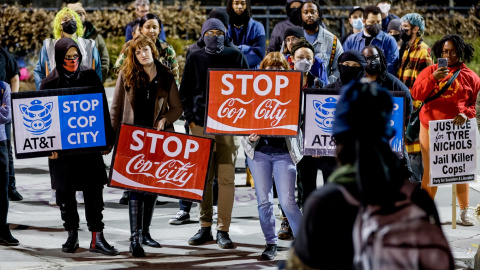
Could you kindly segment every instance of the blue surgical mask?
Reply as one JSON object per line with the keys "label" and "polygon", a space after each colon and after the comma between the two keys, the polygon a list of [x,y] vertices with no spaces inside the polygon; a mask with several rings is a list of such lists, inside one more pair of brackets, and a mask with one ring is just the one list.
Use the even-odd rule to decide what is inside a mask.
{"label": "blue surgical mask", "polygon": [[364,28],[364,24],[362,18],[356,18],[358,19],[354,19],[352,23],[353,28],[357,29],[358,30],[362,30]]}

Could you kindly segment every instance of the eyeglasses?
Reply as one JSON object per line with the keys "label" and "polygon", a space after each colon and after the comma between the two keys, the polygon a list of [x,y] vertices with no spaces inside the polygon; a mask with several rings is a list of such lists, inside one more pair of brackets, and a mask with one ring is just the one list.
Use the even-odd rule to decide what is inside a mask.
{"label": "eyeglasses", "polygon": [[65,55],[65,59],[68,60],[74,60],[78,58],[78,54],[74,54],[76,55]]}
{"label": "eyeglasses", "polygon": [[442,55],[445,56],[450,56],[455,57],[457,55],[455,51],[442,51]]}
{"label": "eyeglasses", "polygon": [[223,35],[225,34],[221,31],[207,31],[205,34],[205,36],[211,37],[216,36],[218,37]]}
{"label": "eyeglasses", "polygon": [[376,60],[380,57],[379,56],[378,54],[368,57],[365,57],[365,59],[367,62],[371,61]]}

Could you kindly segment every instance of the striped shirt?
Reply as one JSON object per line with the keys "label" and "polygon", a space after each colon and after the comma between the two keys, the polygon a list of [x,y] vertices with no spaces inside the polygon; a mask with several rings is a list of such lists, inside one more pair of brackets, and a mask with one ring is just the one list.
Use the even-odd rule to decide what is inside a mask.
{"label": "striped shirt", "polygon": [[[403,54],[401,67],[399,68],[398,75],[399,79],[411,90],[418,75],[422,70],[429,66],[433,64],[431,54],[431,50],[428,45],[423,42],[421,37],[417,37],[412,46],[406,48]],[[411,143],[406,140],[406,146],[408,153],[416,153],[420,152],[420,146],[419,142]],[[416,110],[422,103],[413,99],[413,109]]]}

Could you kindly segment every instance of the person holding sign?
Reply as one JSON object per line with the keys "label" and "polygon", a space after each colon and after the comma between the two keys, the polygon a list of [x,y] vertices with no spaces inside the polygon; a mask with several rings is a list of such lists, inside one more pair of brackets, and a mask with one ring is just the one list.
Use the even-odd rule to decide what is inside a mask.
{"label": "person holding sign", "polygon": [[[108,244],[104,238],[103,233],[104,225],[102,212],[104,208],[103,193],[103,187],[107,182],[107,176],[101,152],[82,154],[63,155],[61,151],[51,153],[53,154],[49,158],[49,167],[52,184],[52,189],[56,190],[56,202],[59,207],[65,230],[68,231],[68,238],[61,251],[68,253],[74,253],[79,246],[78,237],[79,219],[75,191],[83,191],[85,203],[85,212],[88,228],[93,233],[89,251],[109,255],[119,255],[118,250]],[[63,88],[93,86],[103,86],[95,71],[91,69],[87,69],[80,65],[83,57],[76,42],[70,38],[62,38],[55,43],[55,57],[56,67],[41,83],[40,90]],[[105,130],[107,145],[113,145],[113,134],[112,130]],[[107,102],[105,98],[102,103],[106,106]],[[105,117],[108,121],[108,112]]]}
{"label": "person holding sign", "polygon": [[[474,48],[471,44],[467,44],[460,35],[447,35],[433,45],[433,49],[435,56],[440,60],[443,56],[447,61],[447,66],[440,66],[440,64],[431,65],[424,69],[418,76],[411,90],[412,97],[425,103],[421,110],[419,115],[421,124],[419,136],[424,167],[424,173],[422,179],[422,188],[426,190],[433,199],[436,196],[437,186],[430,186],[430,158],[429,153],[430,149],[429,145],[430,141],[429,134],[429,121],[447,119],[453,119],[453,126],[463,126],[467,120],[476,116],[476,110],[475,105],[480,86],[480,79],[478,75],[464,64],[472,59],[474,52]],[[460,217],[457,222],[467,226],[473,226],[475,223],[473,217],[468,213],[469,199],[469,183],[465,184],[457,184],[457,196],[460,208]],[[429,98],[440,92],[441,96],[432,100]]]}
{"label": "person holding sign", "polygon": [[[246,152],[248,165],[255,180],[255,189],[257,196],[258,208],[260,223],[266,242],[266,248],[261,257],[268,260],[274,259],[277,253],[277,244],[278,238],[275,232],[275,218],[273,208],[273,183],[275,180],[277,192],[282,209],[285,213],[292,227],[293,234],[296,235],[302,215],[295,201],[295,195],[296,165],[302,158],[299,142],[296,138],[285,138],[261,137],[252,133],[249,137],[243,137],[241,141]],[[288,70],[288,63],[280,52],[273,52],[268,54],[264,60],[260,63],[260,69],[275,70]]]}
{"label": "person holding sign", "polygon": [[[118,133],[121,123],[131,124],[148,127],[152,127],[158,130],[173,130],[173,124],[182,114],[182,108],[174,75],[170,69],[159,62],[157,48],[151,39],[142,34],[133,39],[127,51],[127,57],[118,77],[111,107],[111,119],[114,132]],[[142,244],[159,248],[160,244],[152,239],[149,230],[158,196],[130,191],[129,212],[131,235],[130,251],[134,257],[144,257],[145,253]]]}
{"label": "person holding sign", "polygon": [[238,146],[233,136],[209,135],[204,135],[205,111],[207,99],[208,73],[208,68],[219,68],[248,69],[248,63],[246,58],[239,50],[224,46],[226,28],[220,20],[211,17],[202,25],[202,37],[206,47],[202,49],[191,52],[187,58],[180,88],[180,96],[184,111],[184,116],[191,134],[215,139],[214,156],[211,163],[203,201],[200,205],[200,229],[189,241],[189,245],[200,245],[213,240],[212,230],[213,202],[213,182],[216,170],[218,182],[218,197],[217,242],[220,248],[233,248],[234,246],[228,234],[233,206],[235,189],[235,163]]}

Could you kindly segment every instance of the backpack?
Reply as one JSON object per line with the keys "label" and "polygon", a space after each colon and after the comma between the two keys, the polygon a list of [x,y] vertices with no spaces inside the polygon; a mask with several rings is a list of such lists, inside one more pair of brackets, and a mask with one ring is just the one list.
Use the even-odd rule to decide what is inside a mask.
{"label": "backpack", "polygon": [[344,187],[339,185],[340,190],[349,204],[359,206],[359,211],[353,227],[354,263],[355,269],[365,270],[436,269],[434,270],[453,269],[454,263],[450,248],[441,228],[436,225],[433,217],[417,205],[412,202],[411,197],[418,185],[405,180],[400,192],[407,196],[405,200],[395,202],[394,208],[387,211],[379,205],[369,205],[362,207],[358,200],[351,195]]}

